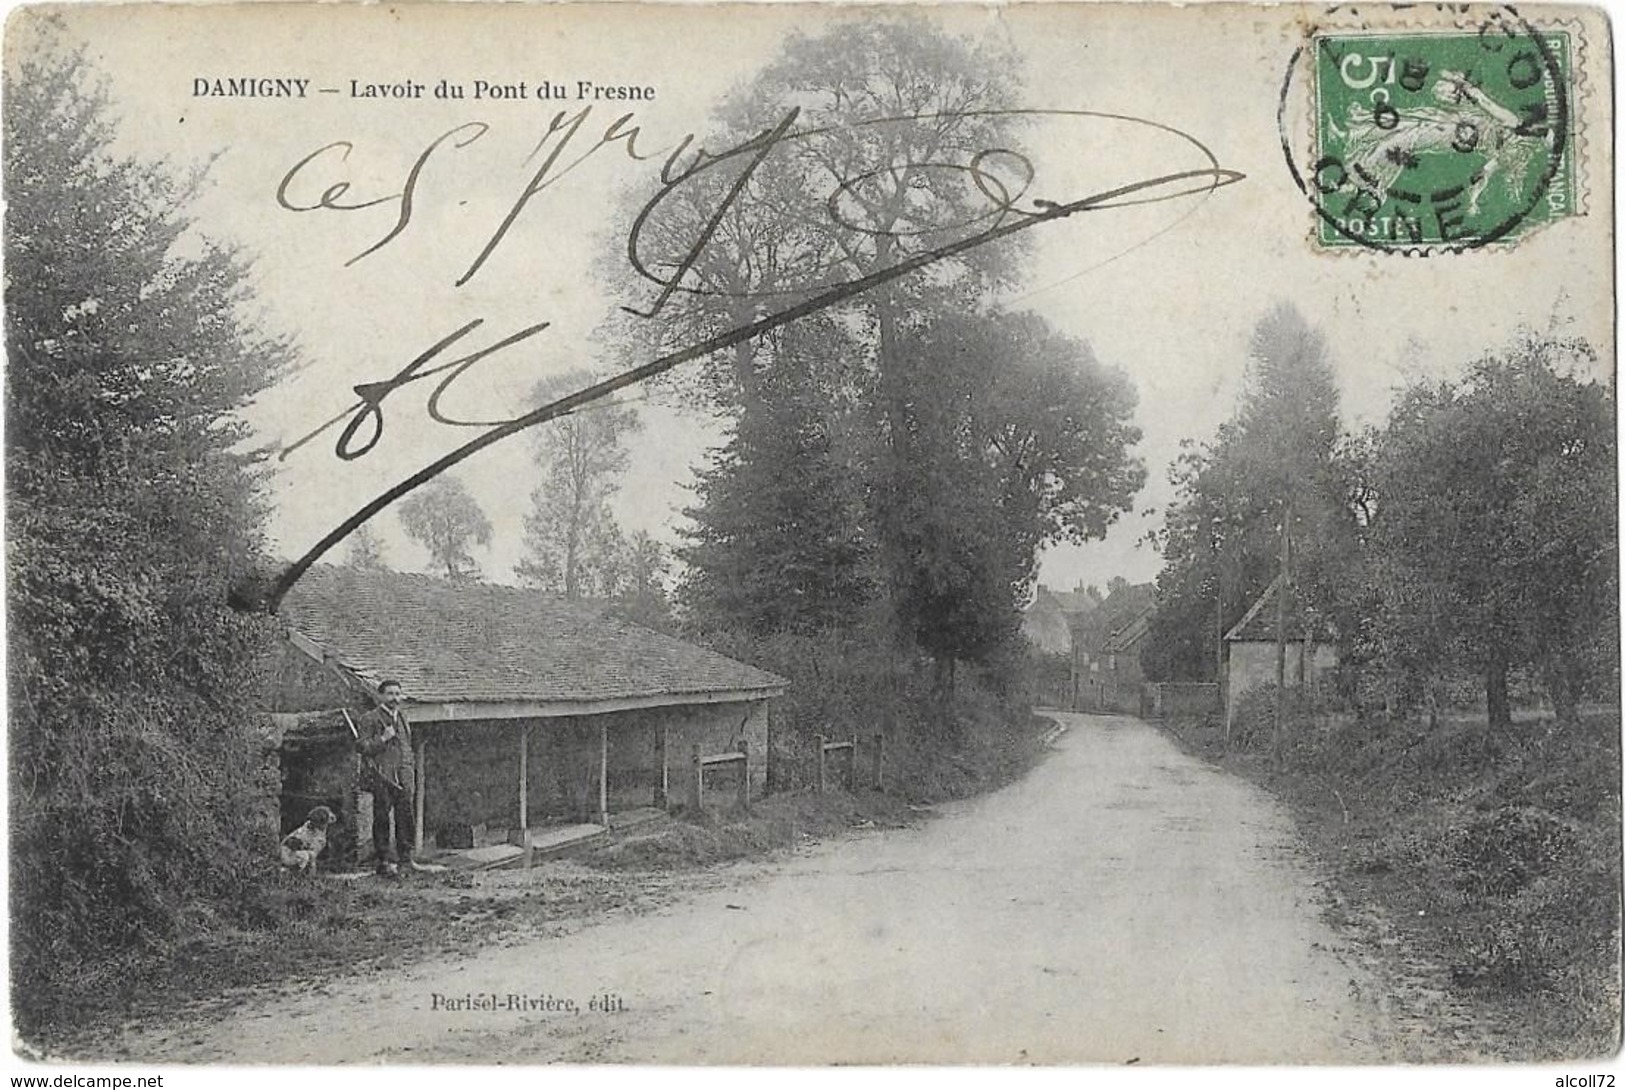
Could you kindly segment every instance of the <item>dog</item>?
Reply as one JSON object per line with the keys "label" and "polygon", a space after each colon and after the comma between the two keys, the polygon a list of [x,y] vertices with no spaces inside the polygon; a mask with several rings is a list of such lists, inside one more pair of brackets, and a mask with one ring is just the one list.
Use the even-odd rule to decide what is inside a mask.
{"label": "dog", "polygon": [[281,865],[304,874],[314,869],[318,856],[325,850],[327,842],[327,830],[337,819],[333,811],[325,806],[317,806],[310,811],[304,824],[283,838],[280,844]]}

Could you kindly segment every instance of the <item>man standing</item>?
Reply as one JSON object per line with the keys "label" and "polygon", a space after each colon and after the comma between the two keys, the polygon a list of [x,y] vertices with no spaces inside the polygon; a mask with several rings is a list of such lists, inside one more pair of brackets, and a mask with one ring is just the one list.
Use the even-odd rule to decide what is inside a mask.
{"label": "man standing", "polygon": [[[401,709],[404,699],[400,682],[387,678],[378,687],[380,706],[360,718],[357,727],[356,747],[362,755],[359,788],[372,794],[373,837],[377,874],[394,878],[400,874],[398,863],[410,864],[415,840],[414,811],[415,764],[409,723]],[[391,843],[391,815],[394,819],[394,837]]]}

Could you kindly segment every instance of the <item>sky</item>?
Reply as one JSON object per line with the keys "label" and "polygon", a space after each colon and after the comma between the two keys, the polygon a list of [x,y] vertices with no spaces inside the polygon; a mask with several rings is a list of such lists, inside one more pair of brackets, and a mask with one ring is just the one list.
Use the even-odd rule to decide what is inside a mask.
{"label": "sky", "polygon": [[[793,29],[812,33],[858,10],[780,6],[652,12],[622,5],[562,15],[518,7],[472,11],[460,6],[298,9],[264,4],[238,11],[152,7],[66,8],[65,22],[109,81],[128,149],[185,166],[209,162],[210,184],[195,207],[200,230],[244,248],[265,325],[297,340],[305,365],[259,399],[248,414],[262,443],[286,447],[353,404],[355,384],[383,380],[469,321],[483,322],[463,341],[471,349],[543,321],[549,328],[470,371],[447,398],[446,411],[475,419],[508,417],[538,379],[610,363],[595,334],[615,304],[606,280],[626,237],[626,192],[650,192],[662,157],[634,163],[617,143],[597,150],[524,204],[510,230],[467,284],[456,284],[551,149],[548,120],[583,103],[538,100],[538,84],[654,87],[653,102],[594,102],[564,157],[589,149],[621,114],[632,112],[646,153],[704,131],[719,96],[750,79]],[[1001,302],[1038,313],[1134,381],[1148,485],[1103,541],[1046,550],[1039,577],[1052,586],[1153,579],[1161,562],[1144,538],[1172,498],[1166,472],[1184,440],[1204,441],[1233,409],[1242,390],[1250,329],[1278,301],[1290,301],[1327,335],[1349,425],[1380,422],[1395,388],[1409,378],[1450,375],[1527,324],[1588,337],[1612,369],[1611,254],[1605,195],[1613,183],[1594,137],[1610,123],[1608,99],[1588,86],[1577,109],[1584,214],[1559,221],[1509,246],[1419,259],[1368,251],[1329,253],[1310,242],[1314,214],[1286,166],[1278,120],[1283,78],[1304,26],[1291,9],[1040,7],[931,9],[949,32],[999,43],[1020,59],[1026,107],[1132,115],[1190,134],[1244,180],[1200,197],[1073,218],[1037,228],[1023,279]],[[335,459],[333,428],[276,463],[272,533],[278,552],[295,558],[364,502],[475,433],[434,424],[423,414],[427,382],[392,395],[377,446],[353,462]],[[1034,195],[1090,192],[1152,172],[1201,166],[1191,144],[1145,126],[1066,116],[1031,125],[1024,150],[1035,165]],[[717,420],[630,390],[644,420],[615,509],[622,526],[674,542],[696,468],[725,436]],[[475,552],[489,578],[510,579],[534,473],[526,435],[492,446],[456,470],[494,522],[493,545]],[[306,97],[231,97],[197,92],[234,76],[310,80]],[[428,559],[388,510],[373,520],[393,567],[421,569]],[[309,204],[331,185],[335,204],[376,202],[354,211],[292,211],[278,203],[278,184],[304,159],[287,188],[288,203]],[[447,133],[422,162],[407,223],[393,241],[358,259],[398,223],[404,181],[424,150]],[[527,85],[524,99],[475,97],[476,83]],[[420,86],[416,97],[357,97],[365,84]],[[450,102],[433,94],[440,80],[462,85],[468,97]],[[1300,138],[1308,111],[1294,103],[1288,127]]]}

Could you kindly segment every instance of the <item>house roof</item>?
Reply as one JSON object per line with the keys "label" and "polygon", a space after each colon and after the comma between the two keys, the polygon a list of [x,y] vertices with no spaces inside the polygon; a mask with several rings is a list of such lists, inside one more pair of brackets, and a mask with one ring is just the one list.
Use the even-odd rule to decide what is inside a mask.
{"label": "house roof", "polygon": [[1024,612],[1021,628],[1022,632],[1037,650],[1048,653],[1065,653],[1071,650],[1071,630],[1063,613],[1054,609],[1041,609],[1030,607]]}
{"label": "house roof", "polygon": [[1114,638],[1144,618],[1147,624],[1155,608],[1155,586],[1149,583],[1123,585],[1108,595],[1093,613],[1077,622],[1082,645],[1093,653],[1109,653],[1126,649],[1127,644],[1113,649]]}
{"label": "house roof", "polygon": [[295,637],[315,646],[305,648],[374,686],[387,677],[400,680],[408,697],[418,704],[583,704],[681,696],[774,695],[788,684],[787,680],[712,651],[541,592],[498,585],[453,581],[422,575],[316,566],[306,573],[285,598],[279,613]]}
{"label": "house roof", "polygon": [[[1230,629],[1224,637],[1227,642],[1274,642],[1277,638],[1275,600],[1282,579],[1278,575],[1253,604],[1239,622]],[[1307,638],[1319,642],[1330,642],[1332,636],[1323,619],[1312,609],[1292,609],[1289,598],[1286,638],[1290,641],[1299,641]]]}
{"label": "house roof", "polygon": [[1084,591],[1047,591],[1063,613],[1080,615],[1092,612],[1099,606],[1100,602],[1098,598]]}
{"label": "house roof", "polygon": [[1153,607],[1147,606],[1134,614],[1130,620],[1112,632],[1104,642],[1102,649],[1104,653],[1121,654],[1129,651],[1146,636],[1149,630]]}

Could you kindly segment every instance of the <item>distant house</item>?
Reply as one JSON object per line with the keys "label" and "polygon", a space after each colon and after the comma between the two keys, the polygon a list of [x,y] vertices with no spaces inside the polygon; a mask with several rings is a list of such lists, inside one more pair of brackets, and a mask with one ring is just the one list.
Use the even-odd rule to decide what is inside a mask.
{"label": "distant house", "polygon": [[1033,648],[1040,652],[1050,654],[1063,654],[1070,651],[1070,635],[1066,617],[1055,597],[1055,593],[1040,585],[1033,601],[1023,613],[1021,631]]}
{"label": "distant house", "polygon": [[[685,797],[693,753],[747,752],[751,793],[765,788],[769,699],[783,694],[788,681],[709,650],[535,591],[414,575],[316,566],[300,580],[280,608],[290,641],[276,679],[273,718],[282,728],[285,824],[317,802],[350,809],[347,789],[355,763],[340,707],[364,711],[381,680],[392,677],[403,684],[420,770],[417,805],[420,842],[435,837],[466,847],[472,830],[484,829],[492,840],[521,840],[527,829],[553,822],[609,823],[616,812],[666,804]],[[367,827],[351,812],[351,829]]]}
{"label": "distant house", "polygon": [[1121,584],[1074,628],[1074,708],[1135,713],[1139,711],[1143,677],[1140,658],[1155,610],[1155,586],[1151,584]]}
{"label": "distant house", "polygon": [[1141,655],[1149,630],[1154,606],[1148,603],[1133,613],[1129,620],[1115,628],[1102,645],[1102,656],[1104,663],[1101,705],[1107,709],[1128,713],[1140,713],[1144,676],[1141,664]]}
{"label": "distant house", "polygon": [[[1227,729],[1232,724],[1239,701],[1250,690],[1276,681],[1278,647],[1276,621],[1276,599],[1282,581],[1277,577],[1224,637],[1227,662],[1225,682],[1225,712]],[[1285,680],[1287,687],[1313,686],[1317,678],[1337,666],[1338,656],[1331,634],[1321,619],[1311,611],[1289,609],[1287,614]]]}
{"label": "distant house", "polygon": [[1082,619],[1095,610],[1101,602],[1097,592],[1079,582],[1073,591],[1052,590],[1040,584],[1032,602],[1023,613],[1022,631],[1034,648],[1044,653],[1057,654],[1071,653],[1073,644],[1072,632]]}

